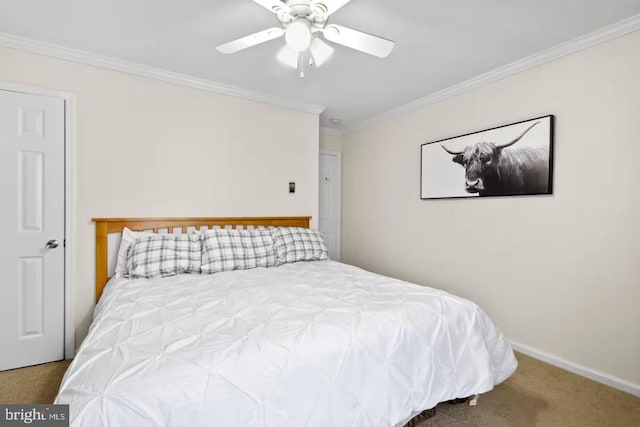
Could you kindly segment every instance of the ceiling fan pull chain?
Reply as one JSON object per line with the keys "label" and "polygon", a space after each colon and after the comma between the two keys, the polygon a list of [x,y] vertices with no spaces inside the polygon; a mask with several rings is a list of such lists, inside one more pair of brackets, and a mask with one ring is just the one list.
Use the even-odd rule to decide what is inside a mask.
{"label": "ceiling fan pull chain", "polygon": [[298,56],[298,70],[300,78],[300,79],[304,79],[304,57],[303,52],[300,52]]}

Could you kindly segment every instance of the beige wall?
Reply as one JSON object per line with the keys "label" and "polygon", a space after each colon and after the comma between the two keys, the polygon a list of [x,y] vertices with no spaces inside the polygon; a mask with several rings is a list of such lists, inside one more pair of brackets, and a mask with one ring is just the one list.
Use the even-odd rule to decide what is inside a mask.
{"label": "beige wall", "polygon": [[[510,339],[591,369],[640,385],[640,163],[640,31],[467,93],[346,136],[343,145],[343,260],[372,270],[422,284],[435,286],[476,301],[486,310]],[[420,163],[419,147],[422,143],[547,114],[556,114],[555,189],[554,196],[497,198],[480,200],[419,200]]]}
{"label": "beige wall", "polygon": [[[75,209],[73,213],[75,230],[75,308],[77,345],[84,336],[90,322],[94,299],[94,228],[91,217],[144,216],[234,216],[311,215],[316,219],[318,210],[318,116],[220,95],[4,48],[0,48],[0,80],[55,89],[75,94],[77,98],[75,161]],[[288,194],[288,181],[297,182],[296,195]]]}
{"label": "beige wall", "polygon": [[339,135],[330,134],[322,131],[320,133],[319,141],[320,145],[320,149],[323,150],[338,152],[342,152],[342,137]]}

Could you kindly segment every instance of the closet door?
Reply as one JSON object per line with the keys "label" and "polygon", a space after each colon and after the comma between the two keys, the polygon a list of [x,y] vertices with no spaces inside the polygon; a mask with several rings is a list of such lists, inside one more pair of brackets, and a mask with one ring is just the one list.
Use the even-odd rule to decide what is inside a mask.
{"label": "closet door", "polygon": [[2,240],[0,254],[0,370],[10,369],[64,359],[64,290],[65,158],[64,151],[65,129],[65,104],[63,99],[0,90],[0,193],[2,206],[0,210],[0,234]]}
{"label": "closet door", "polygon": [[330,258],[337,261],[341,259],[340,231],[341,213],[341,160],[338,154],[324,152],[320,154],[320,163],[319,167],[320,175],[319,180],[320,184],[319,193],[319,230],[323,235],[328,246]]}

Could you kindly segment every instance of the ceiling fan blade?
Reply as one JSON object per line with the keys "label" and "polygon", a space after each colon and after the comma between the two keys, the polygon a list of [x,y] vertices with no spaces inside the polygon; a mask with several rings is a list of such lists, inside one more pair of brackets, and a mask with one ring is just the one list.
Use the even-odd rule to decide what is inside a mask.
{"label": "ceiling fan blade", "polygon": [[274,27],[230,42],[216,47],[219,52],[226,54],[231,54],[248,48],[260,44],[280,37],[284,34],[285,30],[278,27]]}
{"label": "ceiling fan blade", "polygon": [[332,47],[316,36],[311,43],[310,47],[310,51],[313,62],[315,66],[319,67],[323,65],[332,55],[334,51]]}
{"label": "ceiling fan blade", "polygon": [[327,15],[331,15],[346,4],[350,2],[352,0],[317,0],[312,3],[324,5],[327,10]]}
{"label": "ceiling fan blade", "polygon": [[289,11],[289,7],[286,4],[279,0],[254,0],[254,2],[260,5],[274,13],[281,11],[286,12],[284,11]]}
{"label": "ceiling fan blade", "polygon": [[328,25],[323,31],[324,37],[328,40],[365,53],[381,58],[386,58],[391,52],[395,46],[395,42],[379,37],[338,25]]}
{"label": "ceiling fan blade", "polygon": [[277,58],[282,64],[292,68],[298,68],[298,61],[299,57],[298,52],[296,52],[290,48],[285,44],[280,50],[277,56]]}

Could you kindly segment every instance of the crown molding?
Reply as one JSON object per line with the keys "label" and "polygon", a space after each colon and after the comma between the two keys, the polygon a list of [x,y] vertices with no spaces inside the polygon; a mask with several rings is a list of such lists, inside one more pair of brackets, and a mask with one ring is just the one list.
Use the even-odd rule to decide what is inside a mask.
{"label": "crown molding", "polygon": [[66,47],[6,33],[0,32],[0,46],[43,55],[82,64],[120,72],[173,84],[184,86],[270,105],[318,115],[324,111],[325,107],[316,104],[304,103],[238,87],[170,71],[76,49]]}
{"label": "crown molding", "polygon": [[[92,53],[10,34],[0,32],[0,46],[11,48],[120,72],[243,99],[318,115],[325,110],[324,106],[299,102],[209,80]],[[331,128],[321,128],[319,132],[329,135],[339,136],[383,122],[403,114],[409,113],[503,79],[607,41],[615,39],[636,31],[640,30],[640,13],[628,18],[580,37],[516,61],[394,109],[359,122],[343,130]]]}
{"label": "crown molding", "polygon": [[333,128],[325,127],[320,127],[320,134],[322,135],[335,136],[339,137],[343,136],[344,132],[342,130]]}
{"label": "crown molding", "polygon": [[343,133],[347,133],[372,126],[399,116],[445,100],[475,89],[515,75],[533,68],[594,46],[623,36],[636,31],[640,30],[640,13],[585,35],[563,43],[516,61],[432,94],[389,111],[361,121],[347,128]]}

